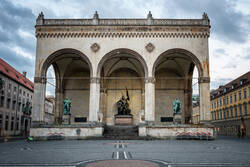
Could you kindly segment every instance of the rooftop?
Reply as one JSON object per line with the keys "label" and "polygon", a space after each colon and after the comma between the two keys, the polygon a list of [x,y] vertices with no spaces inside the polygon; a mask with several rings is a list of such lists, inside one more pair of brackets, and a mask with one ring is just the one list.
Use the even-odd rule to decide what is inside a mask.
{"label": "rooftop", "polygon": [[248,71],[248,72],[244,74],[232,81],[226,84],[221,86],[217,89],[215,91],[211,92],[211,99],[214,99],[219,97],[230,92],[235,90],[240,87],[244,86],[248,84],[250,84],[250,71]]}
{"label": "rooftop", "polygon": [[165,26],[179,26],[181,25],[188,26],[192,25],[197,26],[209,26],[210,28],[210,22],[208,17],[206,13],[203,13],[202,18],[200,19],[154,19],[150,11],[149,12],[146,19],[142,19],[144,18],[136,19],[101,19],[100,20],[99,15],[96,11],[92,18],[86,19],[45,19],[43,12],[41,12],[37,18],[36,22],[36,26],[59,26],[57,25],[64,26],[87,26],[91,25],[110,26],[144,26],[148,25]]}
{"label": "rooftop", "polygon": [[34,86],[33,82],[32,82],[22,74],[20,73],[14,68],[2,59],[0,57],[0,73],[3,73],[5,75],[18,83],[22,84],[24,86],[32,91],[34,90]]}

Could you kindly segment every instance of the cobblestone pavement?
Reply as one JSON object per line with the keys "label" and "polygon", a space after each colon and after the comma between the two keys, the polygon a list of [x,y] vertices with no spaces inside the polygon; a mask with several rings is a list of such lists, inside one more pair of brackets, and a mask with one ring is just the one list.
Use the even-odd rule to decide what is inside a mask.
{"label": "cobblestone pavement", "polygon": [[250,166],[250,139],[240,139],[227,137],[223,137],[212,141],[186,140],[154,140],[150,141],[136,140],[74,140],[48,141],[36,141],[29,143],[23,140],[4,143],[0,143],[0,166],[86,166],[91,167],[95,165],[98,167],[98,164],[104,167],[107,166],[111,167],[112,164],[127,165],[133,163],[135,167],[143,163],[148,164],[148,167],[156,165],[160,167],[165,166],[171,167],[178,166],[182,167],[187,166]]}

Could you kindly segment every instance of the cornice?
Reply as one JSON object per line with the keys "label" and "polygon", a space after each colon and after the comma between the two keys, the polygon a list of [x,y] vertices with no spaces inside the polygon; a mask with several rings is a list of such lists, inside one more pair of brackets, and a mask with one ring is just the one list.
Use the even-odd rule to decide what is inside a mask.
{"label": "cornice", "polygon": [[209,32],[191,32],[187,33],[177,32],[160,32],[162,33],[154,32],[37,32],[36,35],[37,38],[209,38]]}

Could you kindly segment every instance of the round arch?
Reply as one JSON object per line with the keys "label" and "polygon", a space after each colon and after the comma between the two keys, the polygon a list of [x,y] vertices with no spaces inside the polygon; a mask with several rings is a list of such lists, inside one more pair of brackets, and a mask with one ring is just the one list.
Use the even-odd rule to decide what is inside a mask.
{"label": "round arch", "polygon": [[93,75],[93,70],[92,65],[88,57],[80,51],[75,49],[69,48],[63,48],[65,49],[61,49],[56,51],[49,56],[47,58],[44,62],[41,69],[41,75],[42,77],[46,77],[46,74],[47,70],[49,67],[53,62],[54,61],[58,58],[60,57],[61,58],[68,56],[64,54],[71,54],[75,55],[81,59],[81,60],[86,61],[89,67],[90,71],[90,77],[94,76]]}
{"label": "round arch", "polygon": [[145,76],[146,78],[148,75],[148,68],[146,62],[142,56],[138,53],[130,49],[124,48],[118,48],[120,49],[116,49],[109,52],[104,55],[98,64],[97,71],[97,75],[95,76],[100,77],[101,71],[101,70],[103,66],[106,61],[107,60],[116,56],[118,55],[116,54],[128,54],[128,57],[135,56],[135,57],[142,65],[144,70]]}
{"label": "round arch", "polygon": [[199,78],[203,76],[203,70],[200,60],[191,52],[187,50],[179,48],[173,48],[175,49],[170,49],[160,54],[154,63],[152,71],[152,75],[154,78],[155,74],[155,69],[160,60],[164,57],[169,57],[174,54],[176,53],[185,55],[186,56],[191,59],[193,63],[194,63],[198,70]]}

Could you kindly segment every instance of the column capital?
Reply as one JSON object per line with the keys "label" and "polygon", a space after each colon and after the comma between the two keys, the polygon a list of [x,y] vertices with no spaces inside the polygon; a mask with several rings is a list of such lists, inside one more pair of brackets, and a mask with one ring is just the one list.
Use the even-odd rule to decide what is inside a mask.
{"label": "column capital", "polygon": [[45,77],[34,77],[34,83],[46,83],[47,82],[47,78]]}
{"label": "column capital", "polygon": [[98,77],[91,77],[90,79],[90,83],[93,83],[100,84],[100,78]]}
{"label": "column capital", "polygon": [[201,83],[210,83],[210,77],[199,77],[198,82]]}
{"label": "column capital", "polygon": [[145,83],[155,83],[155,78],[153,77],[145,77]]}

